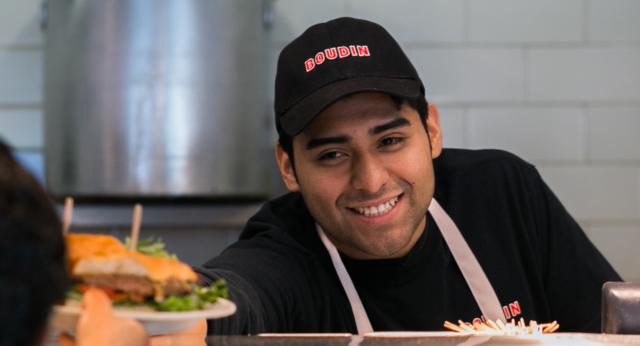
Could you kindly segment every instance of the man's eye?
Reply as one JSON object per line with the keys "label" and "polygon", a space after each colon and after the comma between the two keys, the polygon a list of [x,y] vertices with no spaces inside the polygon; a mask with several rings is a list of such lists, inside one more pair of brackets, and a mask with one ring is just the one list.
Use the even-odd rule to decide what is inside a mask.
{"label": "man's eye", "polygon": [[322,154],[319,158],[319,160],[323,161],[335,159],[339,158],[344,156],[344,154],[338,151],[330,151],[332,152],[327,152]]}
{"label": "man's eye", "polygon": [[388,137],[386,138],[385,138],[380,141],[380,145],[381,147],[386,146],[390,146],[399,144],[405,139],[401,137]]}

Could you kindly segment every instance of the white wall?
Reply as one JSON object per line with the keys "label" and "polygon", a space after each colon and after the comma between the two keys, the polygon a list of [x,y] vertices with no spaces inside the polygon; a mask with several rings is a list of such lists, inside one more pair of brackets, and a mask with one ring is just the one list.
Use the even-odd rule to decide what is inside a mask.
{"label": "white wall", "polygon": [[15,147],[19,149],[18,156],[41,177],[43,164],[41,152],[43,145],[43,131],[42,105],[43,95],[42,36],[39,29],[40,0],[1,0],[0,5],[0,137]]}
{"label": "white wall", "polygon": [[[272,68],[266,87],[272,96],[277,54],[284,45],[311,24],[344,15],[372,19],[384,25],[402,44],[418,69],[427,87],[428,99],[441,107],[445,146],[471,148],[501,148],[514,152],[536,165],[550,185],[594,241],[625,279],[640,282],[640,254],[635,250],[640,240],[640,77],[640,0],[338,0],[276,0],[275,22],[272,30],[269,56]],[[38,28],[39,0],[5,0],[0,3],[0,134],[14,146],[35,170],[41,172],[43,139],[42,98],[42,39]]]}
{"label": "white wall", "polygon": [[[445,146],[469,148],[500,148],[514,152],[536,165],[545,179],[592,239],[625,279],[640,282],[640,255],[637,250],[640,239],[640,20],[640,1],[628,0],[335,0],[325,1],[277,0],[275,22],[271,45],[272,67],[281,48],[311,24],[344,15],[374,20],[386,27],[400,42],[414,63],[426,85],[428,99],[440,106]],[[272,78],[268,85],[273,95]]]}

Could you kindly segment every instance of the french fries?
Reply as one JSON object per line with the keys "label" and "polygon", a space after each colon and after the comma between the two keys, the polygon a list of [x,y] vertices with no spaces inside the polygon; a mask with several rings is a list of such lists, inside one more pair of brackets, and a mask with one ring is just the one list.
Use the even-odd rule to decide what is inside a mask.
{"label": "french fries", "polygon": [[522,317],[517,323],[515,320],[505,323],[500,320],[495,321],[487,320],[486,322],[474,323],[470,323],[459,320],[457,324],[447,321],[444,322],[444,327],[450,330],[461,333],[477,335],[506,335],[510,336],[525,335],[540,335],[546,333],[552,333],[559,329],[559,324],[555,321],[548,323],[543,323],[539,324],[535,321],[531,321],[528,326]]}

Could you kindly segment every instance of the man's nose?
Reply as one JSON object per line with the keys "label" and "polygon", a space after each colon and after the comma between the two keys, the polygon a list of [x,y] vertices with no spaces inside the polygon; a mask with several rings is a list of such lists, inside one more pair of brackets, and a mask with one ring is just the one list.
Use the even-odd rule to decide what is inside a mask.
{"label": "man's nose", "polygon": [[372,155],[360,155],[354,159],[352,165],[352,186],[357,190],[369,193],[375,193],[380,191],[388,181],[389,175],[387,168],[383,161]]}

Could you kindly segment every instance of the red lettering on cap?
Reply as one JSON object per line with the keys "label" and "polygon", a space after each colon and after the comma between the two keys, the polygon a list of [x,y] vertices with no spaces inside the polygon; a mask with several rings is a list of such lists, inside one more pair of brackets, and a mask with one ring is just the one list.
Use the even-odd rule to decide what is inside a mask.
{"label": "red lettering on cap", "polygon": [[337,47],[338,52],[338,56],[341,58],[344,58],[349,56],[350,54],[349,49],[345,46],[341,46]]}
{"label": "red lettering on cap", "polygon": [[315,64],[314,59],[310,59],[312,58],[308,59],[304,62],[306,72],[309,72],[315,68]]}
{"label": "red lettering on cap", "polygon": [[324,50],[326,58],[330,60],[334,60],[337,56],[337,51],[335,47],[333,47]]}
{"label": "red lettering on cap", "polygon": [[350,56],[357,57],[366,57],[371,56],[368,45],[350,45],[348,46],[329,47],[323,50],[317,52],[312,58],[308,58],[304,63],[306,72],[309,72],[315,69],[316,66],[323,64],[327,60],[334,60],[337,58],[345,58]]}
{"label": "red lettering on cap", "polygon": [[357,48],[358,56],[370,56],[370,54],[369,49],[367,45],[358,45]]}

